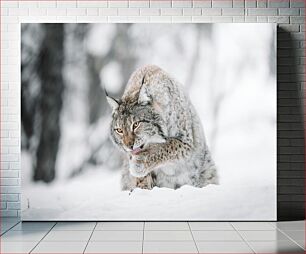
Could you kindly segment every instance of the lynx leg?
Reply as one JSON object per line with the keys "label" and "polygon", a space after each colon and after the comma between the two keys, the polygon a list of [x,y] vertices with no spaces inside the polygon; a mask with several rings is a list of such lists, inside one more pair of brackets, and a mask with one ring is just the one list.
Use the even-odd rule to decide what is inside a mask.
{"label": "lynx leg", "polygon": [[136,188],[136,178],[131,175],[128,168],[128,164],[125,164],[122,170],[121,181],[121,188],[123,191],[127,190],[131,191]]}
{"label": "lynx leg", "polygon": [[219,184],[219,181],[216,168],[214,167],[212,167],[205,170],[206,171],[201,172],[200,176],[199,187],[203,187],[208,185],[209,184]]}
{"label": "lynx leg", "polygon": [[147,189],[151,190],[155,185],[156,187],[156,177],[154,173],[150,173],[144,177],[141,177],[137,178],[131,175],[128,169],[124,167],[123,172],[122,170],[121,185],[121,189],[124,190],[128,190],[132,191],[136,188]]}
{"label": "lynx leg", "polygon": [[153,173],[149,173],[147,176],[143,177],[136,178],[136,187],[143,189],[147,189],[151,190],[155,185],[155,175],[154,177]]}

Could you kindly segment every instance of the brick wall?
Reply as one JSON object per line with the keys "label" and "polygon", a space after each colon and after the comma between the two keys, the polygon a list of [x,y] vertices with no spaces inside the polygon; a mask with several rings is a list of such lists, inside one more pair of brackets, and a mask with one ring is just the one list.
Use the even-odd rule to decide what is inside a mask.
{"label": "brick wall", "polygon": [[15,1],[1,0],[1,7],[1,216],[20,216],[21,184],[20,158],[20,22],[253,22],[279,23],[278,34],[278,140],[278,219],[304,219],[304,128],[302,99],[304,94],[305,70],[305,5],[304,0],[188,0],[172,0],[86,1]]}

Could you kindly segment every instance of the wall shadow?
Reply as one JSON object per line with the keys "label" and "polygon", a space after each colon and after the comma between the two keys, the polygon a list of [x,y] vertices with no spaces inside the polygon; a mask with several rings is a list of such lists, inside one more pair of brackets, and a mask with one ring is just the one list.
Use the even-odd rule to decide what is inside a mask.
{"label": "wall shadow", "polygon": [[304,111],[303,92],[304,81],[305,74],[301,71],[304,67],[300,62],[298,51],[303,49],[298,47],[301,40],[297,40],[289,32],[279,27],[277,29],[277,216],[279,221],[288,220],[301,220],[305,219],[305,154]]}

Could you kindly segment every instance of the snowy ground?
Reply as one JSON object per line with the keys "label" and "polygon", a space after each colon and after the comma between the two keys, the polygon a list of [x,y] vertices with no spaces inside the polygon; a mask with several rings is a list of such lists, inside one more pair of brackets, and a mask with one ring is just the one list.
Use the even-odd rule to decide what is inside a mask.
{"label": "snowy ground", "polygon": [[[233,155],[228,148],[224,147],[228,152],[219,163],[220,185],[212,185],[202,188],[196,188],[188,185],[176,190],[156,187],[152,190],[135,189],[129,196],[129,192],[120,190],[120,175],[119,170],[113,173],[109,170],[101,168],[88,170],[83,174],[68,181],[63,179],[49,185],[41,183],[37,184],[23,184],[23,190],[22,219],[27,220],[240,220],[276,220],[276,160],[270,155],[276,146],[268,144],[260,149],[254,144],[254,151],[240,157],[240,161],[232,160]],[[265,159],[266,164],[259,167],[257,163],[252,162],[252,158],[261,161]],[[259,139],[258,144],[262,143]]]}
{"label": "snowy ground", "polygon": [[[152,190],[146,190],[136,189],[130,196],[128,191],[120,192],[119,187],[118,174],[108,174],[92,172],[81,178],[75,179],[67,185],[59,183],[50,187],[43,185],[38,185],[29,189],[24,189],[24,196],[31,196],[30,209],[26,208],[28,204],[24,204],[22,216],[24,220],[128,220],[272,220],[276,219],[275,187],[271,186],[231,186],[231,184],[217,185],[211,185],[201,189],[190,186],[184,186],[177,190],[156,187]],[[90,182],[90,185],[83,183]]]}

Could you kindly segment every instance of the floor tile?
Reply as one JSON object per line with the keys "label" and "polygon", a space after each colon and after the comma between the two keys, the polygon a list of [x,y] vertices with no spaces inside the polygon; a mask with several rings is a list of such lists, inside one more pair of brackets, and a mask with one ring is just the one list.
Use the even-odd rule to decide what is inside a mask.
{"label": "floor tile", "polygon": [[282,230],[305,230],[305,221],[286,221],[284,222],[277,222],[275,223],[276,227]]}
{"label": "floor tile", "polygon": [[139,242],[89,242],[89,243],[86,249],[85,253],[142,253],[142,243],[141,241]]}
{"label": "floor tile", "polygon": [[9,230],[15,226],[18,225],[19,222],[15,221],[16,222],[1,222],[1,228],[0,226],[1,230],[1,234]]}
{"label": "floor tile", "polygon": [[198,242],[196,243],[200,253],[253,253],[252,249],[244,242]]}
{"label": "floor tile", "polygon": [[7,231],[9,230],[7,229],[5,229],[1,228],[0,232],[1,236],[3,234]]}
{"label": "floor tile", "polygon": [[12,226],[10,227],[2,227],[1,225],[1,229],[0,232],[1,230],[1,235],[10,230],[10,228],[12,228]]}
{"label": "floor tile", "polygon": [[247,241],[276,241],[289,240],[289,238],[282,233],[276,230],[272,231],[239,231],[239,232],[243,238]]}
{"label": "floor tile", "polygon": [[36,246],[37,242],[36,241],[34,242],[1,242],[1,248],[0,253],[28,253]]}
{"label": "floor tile", "polygon": [[191,241],[186,241],[184,242],[144,242],[143,249],[143,253],[190,253],[188,254],[194,253],[198,253],[196,247],[195,243]]}
{"label": "floor tile", "polygon": [[233,222],[232,224],[235,229],[238,230],[262,230],[260,231],[267,230],[275,230],[275,227],[270,224],[271,223],[265,222]]}
{"label": "floor tile", "polygon": [[295,240],[296,243],[305,250],[305,240],[304,239],[302,240]]}
{"label": "floor tile", "polygon": [[50,241],[59,242],[66,241],[71,242],[84,241],[88,241],[92,232],[93,231],[50,231],[43,240],[44,241]]}
{"label": "floor tile", "polygon": [[293,230],[291,231],[283,231],[283,233],[290,237],[290,238],[303,248],[305,249],[305,231],[297,230]]}
{"label": "floor tile", "polygon": [[219,231],[223,230],[228,231],[235,230],[229,222],[189,222],[189,223],[191,230],[215,230]]}
{"label": "floor tile", "polygon": [[47,232],[33,231],[10,231],[1,236],[1,241],[14,242],[30,242],[39,241],[45,236]]}
{"label": "floor tile", "polygon": [[83,253],[84,250],[86,246],[87,242],[40,242],[36,248],[34,249],[32,253]]}
{"label": "floor tile", "polygon": [[132,231],[130,230],[142,231],[144,226],[144,222],[99,222],[96,227],[95,230],[127,230]]}
{"label": "floor tile", "polygon": [[283,233],[287,235],[294,240],[304,240],[305,238],[305,231],[296,231],[298,230],[290,231],[284,230]]}
{"label": "floor tile", "polygon": [[91,241],[142,241],[143,237],[143,231],[94,231],[90,240]]}
{"label": "floor tile", "polygon": [[186,230],[190,231],[189,226],[187,222],[145,222],[145,230]]}
{"label": "floor tile", "polygon": [[236,231],[192,231],[193,236],[196,242],[197,241],[243,241],[242,239]]}
{"label": "floor tile", "polygon": [[271,241],[255,242],[251,242],[253,241],[249,242],[250,246],[254,249],[256,253],[292,253],[290,254],[297,253],[304,253],[304,250],[297,245],[290,241]]}
{"label": "floor tile", "polygon": [[193,241],[192,235],[190,231],[145,231],[144,234],[144,240],[147,241]]}
{"label": "floor tile", "polygon": [[83,230],[88,231],[93,230],[96,224],[96,222],[58,222],[54,227],[52,230],[59,231],[71,231],[75,230],[79,231]]}
{"label": "floor tile", "polygon": [[10,230],[17,231],[48,231],[56,224],[53,222],[20,222],[22,223],[19,223],[14,227]]}

